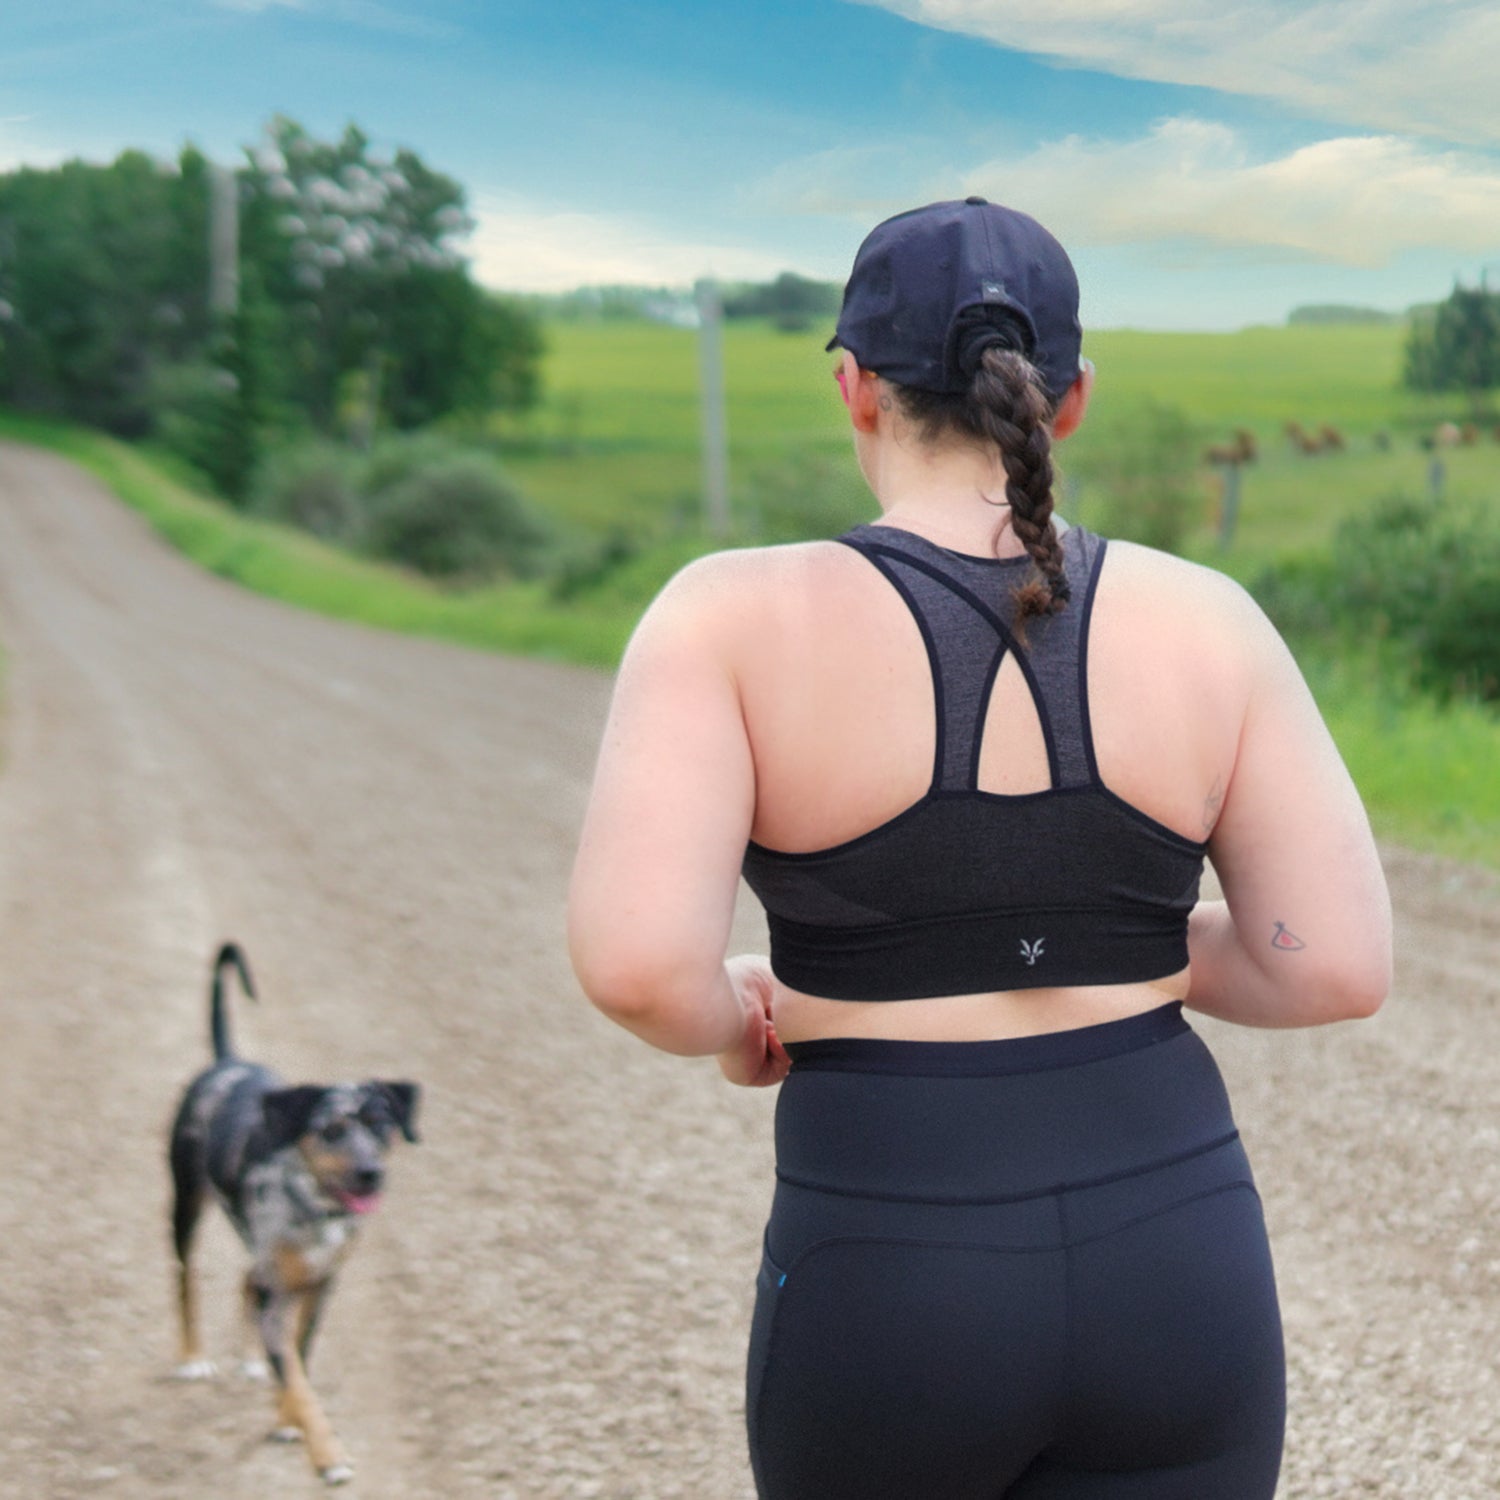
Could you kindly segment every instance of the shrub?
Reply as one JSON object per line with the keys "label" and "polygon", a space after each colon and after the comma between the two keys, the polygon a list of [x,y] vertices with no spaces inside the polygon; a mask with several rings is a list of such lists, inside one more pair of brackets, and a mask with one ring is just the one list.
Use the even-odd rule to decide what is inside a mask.
{"label": "shrub", "polygon": [[1089,503],[1088,522],[1092,530],[1172,552],[1180,552],[1187,533],[1202,507],[1197,475],[1197,438],[1191,423],[1181,409],[1144,401],[1107,420],[1091,434],[1093,440],[1076,469],[1091,491],[1103,492],[1101,504]]}
{"label": "shrub", "polygon": [[436,577],[451,579],[485,578],[500,573],[521,577],[536,575],[554,538],[549,525],[531,508],[493,459],[478,451],[455,451],[411,465],[399,478],[369,493],[368,549],[376,555]]}
{"label": "shrub", "polygon": [[1374,642],[1420,686],[1443,700],[1459,696],[1500,702],[1500,516],[1478,507],[1455,507],[1394,495],[1340,525],[1328,560],[1301,559],[1261,578],[1253,592],[1280,627],[1289,633],[1340,634]]}
{"label": "shrub", "polygon": [[416,432],[388,435],[378,439],[363,461],[360,471],[360,489],[365,496],[373,496],[402,484],[424,470],[443,465],[457,454],[478,451],[457,445],[453,439],[438,431],[430,429]]}
{"label": "shrub", "polygon": [[623,527],[613,526],[602,539],[572,550],[561,558],[550,582],[549,594],[558,603],[570,602],[596,592],[637,558],[642,550],[639,539]]}
{"label": "shrub", "polygon": [[322,440],[307,440],[272,453],[257,472],[251,488],[249,510],[264,517],[303,528],[328,541],[348,545],[358,544],[366,528],[365,506],[361,494],[361,459],[345,448]]}
{"label": "shrub", "polygon": [[753,470],[735,495],[735,506],[744,531],[758,543],[782,543],[833,537],[861,522],[875,518],[876,504],[853,463],[819,452],[798,451]]}
{"label": "shrub", "polygon": [[1388,636],[1409,652],[1416,681],[1443,698],[1458,695],[1500,701],[1500,515],[1478,507],[1458,507],[1394,496],[1340,527],[1334,545],[1337,602],[1344,613]]}
{"label": "shrub", "polygon": [[1491,535],[1487,555],[1468,557],[1460,584],[1448,588],[1436,601],[1425,623],[1416,679],[1442,697],[1463,696],[1500,703],[1500,535]]}

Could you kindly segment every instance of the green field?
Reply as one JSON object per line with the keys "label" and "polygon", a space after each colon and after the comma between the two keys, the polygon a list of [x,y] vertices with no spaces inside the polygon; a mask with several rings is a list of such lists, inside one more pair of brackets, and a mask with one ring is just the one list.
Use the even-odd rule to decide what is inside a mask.
{"label": "green field", "polygon": [[[507,420],[499,427],[509,466],[529,495],[558,516],[587,529],[640,528],[654,535],[663,528],[682,529],[696,523],[701,485],[697,341],[694,332],[650,323],[623,322],[602,324],[558,323],[547,329],[546,400],[523,421]],[[849,452],[840,421],[842,410],[831,374],[833,359],[821,350],[826,336],[780,334],[763,325],[731,324],[725,330],[725,364],[732,487],[742,488],[752,471],[795,454],[820,453],[843,461]]]}
{"label": "green field", "polygon": [[[93,433],[0,415],[0,434],[52,445],[90,466],[190,556],[245,585],[328,613],[493,648],[610,665],[650,594],[686,559],[714,545],[700,524],[696,337],[691,332],[645,323],[554,324],[548,331],[545,402],[525,418],[499,421],[490,435],[529,497],[559,520],[581,557],[611,533],[628,539],[628,557],[607,568],[580,567],[566,590],[536,582],[457,593],[332,551],[299,534],[251,521],[193,494],[141,453]],[[1463,420],[1461,402],[1407,394],[1399,388],[1402,330],[1366,326],[1256,329],[1225,335],[1106,332],[1085,339],[1099,373],[1094,408],[1079,435],[1059,450],[1068,515],[1088,524],[1100,497],[1088,475],[1108,472],[1111,449],[1150,402],[1179,409],[1202,444],[1225,441],[1236,426],[1255,433],[1260,455],[1243,472],[1240,525],[1233,550],[1219,548],[1217,476],[1205,465],[1195,480],[1196,507],[1185,550],[1249,582],[1277,559],[1322,552],[1338,522],[1394,492],[1425,494],[1431,457],[1417,442],[1441,420]],[[1375,654],[1310,645],[1302,652],[1308,676],[1382,835],[1500,866],[1500,717],[1473,705],[1438,706],[1387,677]],[[724,330],[734,542],[831,532],[873,513],[855,468],[823,332],[786,335],[763,325],[731,324]],[[1480,444],[1444,455],[1448,496],[1500,508],[1500,444],[1487,434]],[[1309,457],[1294,451],[1282,432],[1286,422],[1340,428],[1346,451]]]}
{"label": "green field", "polygon": [[[1323,543],[1341,516],[1395,490],[1425,494],[1430,457],[1417,442],[1442,420],[1463,418],[1462,403],[1449,397],[1414,396],[1398,387],[1403,329],[1379,326],[1256,328],[1233,334],[1160,334],[1112,330],[1087,336],[1084,348],[1098,369],[1094,405],[1082,431],[1058,452],[1063,473],[1107,467],[1110,442],[1143,403],[1152,401],[1182,410],[1208,445],[1245,426],[1259,440],[1260,456],[1243,474],[1238,544],[1227,565],[1238,573],[1280,553]],[[626,528],[652,537],[694,528],[700,491],[696,336],[690,331],[643,323],[564,323],[548,328],[547,399],[534,414],[501,426],[509,466],[528,493],[555,514],[587,532]],[[796,466],[811,459],[837,466],[847,478],[851,521],[869,501],[861,497],[823,331],[787,335],[762,324],[729,324],[724,332],[732,497],[742,537],[754,538],[767,484],[794,486]],[[1447,493],[1456,499],[1492,499],[1500,471],[1500,446],[1492,443],[1447,454]],[[1348,439],[1346,452],[1308,457],[1293,450],[1282,430],[1289,420],[1313,429],[1331,423]],[[1218,492],[1215,474],[1203,469],[1201,515],[1189,549],[1205,558],[1217,554]],[[1087,481],[1068,490],[1076,517],[1087,521],[1092,497]],[[1376,433],[1388,435],[1389,451],[1376,450]]]}

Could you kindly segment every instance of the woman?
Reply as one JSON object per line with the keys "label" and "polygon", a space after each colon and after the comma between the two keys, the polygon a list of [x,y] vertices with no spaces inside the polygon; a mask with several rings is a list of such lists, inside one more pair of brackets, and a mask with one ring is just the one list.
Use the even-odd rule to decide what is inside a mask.
{"label": "woman", "polygon": [[[1260,1206],[1213,1061],[1181,1016],[1182,1005],[1246,1025],[1301,1026],[1372,1014],[1390,983],[1389,898],[1361,804],[1288,651],[1246,594],[1221,576],[1169,556],[1062,527],[1052,514],[1050,449],[1084,419],[1093,371],[1080,357],[1076,278],[1061,245],[1027,216],[974,198],[897,215],[871,232],[853,265],[833,346],[860,465],[883,515],[839,540],[706,557],[673,579],[642,620],[620,672],[575,872],[569,925],[575,969],[593,1003],[656,1047],[717,1056],[731,1082],[783,1085],[777,1112],[777,1180],[752,1330],[747,1405],[753,1467],[764,1500],[1086,1500],[1269,1500],[1276,1485],[1285,1408],[1280,1322]],[[768,910],[772,958],[724,957],[741,869]],[[1212,857],[1226,900],[1197,900],[1203,857]]]}

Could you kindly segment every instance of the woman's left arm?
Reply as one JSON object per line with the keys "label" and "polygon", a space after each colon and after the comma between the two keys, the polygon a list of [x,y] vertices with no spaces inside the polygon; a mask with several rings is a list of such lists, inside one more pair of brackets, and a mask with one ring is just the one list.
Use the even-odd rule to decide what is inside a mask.
{"label": "woman's left arm", "polygon": [[604,1014],[660,1049],[686,1055],[720,1054],[726,1076],[741,1083],[774,1082],[779,1051],[769,1021],[769,974],[762,960],[725,960],[742,860],[754,812],[755,772],[734,672],[733,615],[748,558],[726,553],[691,564],[664,589],[635,630],[618,675],[575,865],[569,901],[568,926],[572,963],[585,994]]}

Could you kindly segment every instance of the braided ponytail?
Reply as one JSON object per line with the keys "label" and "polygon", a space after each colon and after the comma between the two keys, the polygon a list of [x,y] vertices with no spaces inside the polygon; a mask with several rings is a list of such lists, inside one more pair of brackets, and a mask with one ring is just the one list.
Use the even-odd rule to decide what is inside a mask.
{"label": "braided ponytail", "polygon": [[[1049,425],[1057,411],[1040,374],[1027,356],[1029,333],[1015,316],[1000,308],[982,307],[962,313],[954,331],[952,360],[969,382],[966,391],[947,393],[905,386],[897,388],[904,413],[920,425],[924,441],[934,441],[952,429],[998,449],[1006,475],[1006,499],[1011,511],[1010,523],[1036,566],[1016,592],[1016,625],[1023,633],[1026,621],[1061,611],[1070,595],[1061,545],[1052,519],[1054,475]],[[997,547],[1003,525],[994,534]]]}
{"label": "braided ponytail", "polygon": [[1062,550],[1052,518],[1054,474],[1048,425],[1055,412],[1034,368],[1020,351],[993,344],[983,350],[965,397],[971,428],[997,446],[1006,474],[1006,495],[1011,511],[1011,523],[1036,567],[1032,575],[1017,591],[1018,623],[1060,611],[1070,597]]}

